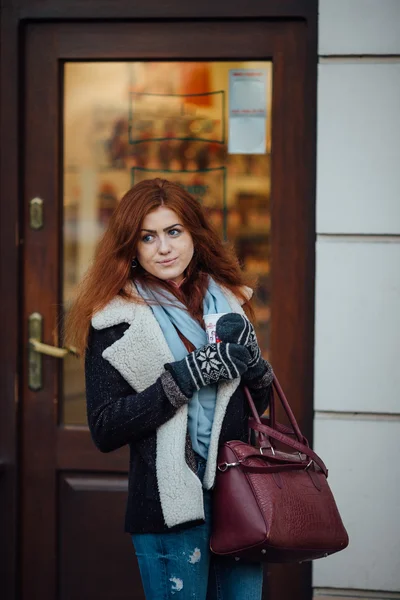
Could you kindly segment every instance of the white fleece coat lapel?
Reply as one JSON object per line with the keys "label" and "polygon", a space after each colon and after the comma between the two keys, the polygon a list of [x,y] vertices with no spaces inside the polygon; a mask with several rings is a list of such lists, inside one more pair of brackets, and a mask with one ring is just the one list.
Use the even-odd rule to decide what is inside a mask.
{"label": "white fleece coat lapel", "polygon": [[[141,392],[154,383],[164,371],[164,363],[175,361],[160,327],[149,306],[117,297],[93,317],[92,324],[96,330],[127,322],[130,326],[119,340],[104,350],[102,357],[113,365],[135,390]],[[185,459],[188,410],[186,405],[177,410],[173,418],[157,429],[157,450],[156,461],[157,481],[164,520],[169,528],[186,522],[204,519],[204,512],[202,487],[199,479],[188,466]],[[218,386],[215,411],[206,470],[203,484],[206,489],[210,489],[214,486],[220,432],[229,401],[240,382],[240,378],[232,380],[220,382]],[[233,312],[243,313],[243,309],[234,295],[229,290],[223,289]]]}

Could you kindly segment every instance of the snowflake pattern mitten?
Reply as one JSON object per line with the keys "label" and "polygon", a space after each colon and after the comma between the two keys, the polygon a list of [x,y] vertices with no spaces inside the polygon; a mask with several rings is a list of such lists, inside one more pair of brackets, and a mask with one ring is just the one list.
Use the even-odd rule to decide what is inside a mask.
{"label": "snowflake pattern mitten", "polygon": [[181,360],[171,363],[165,364],[165,369],[171,373],[181,390],[187,397],[191,397],[195,391],[203,387],[217,383],[221,380],[228,380],[240,377],[247,369],[250,358],[250,354],[246,347],[240,344],[219,342],[213,344],[209,344],[197,349]]}
{"label": "snowflake pattern mitten", "polygon": [[248,365],[248,369],[245,375],[245,379],[249,381],[263,377],[268,372],[270,372],[272,382],[273,374],[271,366],[267,361],[262,358],[260,349],[254,328],[250,321],[243,315],[236,313],[229,313],[220,318],[217,322],[216,329],[217,337],[224,342],[240,344],[245,346],[249,352],[250,356],[250,361]]}

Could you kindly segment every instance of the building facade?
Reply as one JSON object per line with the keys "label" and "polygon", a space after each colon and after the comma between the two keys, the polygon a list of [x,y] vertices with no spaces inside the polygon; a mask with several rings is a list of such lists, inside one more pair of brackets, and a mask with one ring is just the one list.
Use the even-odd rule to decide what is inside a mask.
{"label": "building facade", "polygon": [[[57,600],[143,597],[129,538],[121,533],[126,489],[127,454],[122,450],[105,456],[95,451],[85,424],[83,369],[70,354],[60,360],[37,352],[28,340],[35,339],[57,348],[63,345],[60,323],[118,198],[137,180],[157,175],[176,179],[203,202],[220,235],[234,243],[245,270],[260,279],[256,300],[260,342],[265,356],[271,359],[302,429],[329,467],[329,480],[351,539],[347,550],[312,564],[270,566],[263,597],[273,600],[329,600],[333,597],[394,599],[400,597],[400,475],[396,462],[400,447],[399,303],[400,297],[399,109],[400,91],[400,0],[276,0],[188,3],[179,0],[167,6],[159,0],[144,3],[13,0],[4,3],[1,21],[1,127],[0,270],[4,344],[0,345],[0,578],[4,600]],[[233,111],[259,110],[256,144],[251,121],[234,122]],[[233,93],[234,75],[259,79],[257,90],[245,83],[245,94]],[[119,559],[108,569],[110,555]]]}
{"label": "building facade", "polygon": [[400,449],[400,375],[396,365],[400,347],[400,201],[399,150],[400,121],[398,113],[400,101],[400,4],[397,0],[319,0],[319,36],[317,150],[316,326],[315,355],[314,419],[315,446],[330,465],[330,479],[350,535],[350,546],[344,553],[313,564],[313,584],[321,597],[341,595],[362,598],[398,598],[400,594],[400,477],[398,465],[389,458],[397,456]]}

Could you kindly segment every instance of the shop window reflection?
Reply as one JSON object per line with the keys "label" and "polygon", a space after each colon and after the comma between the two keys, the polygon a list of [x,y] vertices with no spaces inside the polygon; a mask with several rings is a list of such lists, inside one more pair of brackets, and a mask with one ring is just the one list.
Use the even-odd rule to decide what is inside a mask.
{"label": "shop window reflection", "polygon": [[[255,301],[259,341],[264,355],[268,358],[270,308],[270,152],[272,69],[271,62],[194,62],[66,63],[64,87],[64,231],[63,303],[66,312],[74,294],[78,283],[92,259],[95,246],[120,198],[131,185],[140,179],[159,176],[178,181],[202,202],[220,235],[234,244],[243,268],[259,281]],[[237,155],[227,153],[228,71],[239,68],[262,68],[267,70],[269,95],[266,124],[267,153],[255,155]],[[86,421],[84,394],[84,379],[82,365],[71,356],[64,363],[62,412],[61,421],[66,424],[84,425]]]}

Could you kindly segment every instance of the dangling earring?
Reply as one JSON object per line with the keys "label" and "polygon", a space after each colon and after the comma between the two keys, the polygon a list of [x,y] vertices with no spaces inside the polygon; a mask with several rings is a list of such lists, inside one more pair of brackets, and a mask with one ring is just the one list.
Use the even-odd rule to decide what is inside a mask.
{"label": "dangling earring", "polygon": [[133,259],[131,265],[132,269],[137,268],[138,264],[136,260],[137,259]]}

